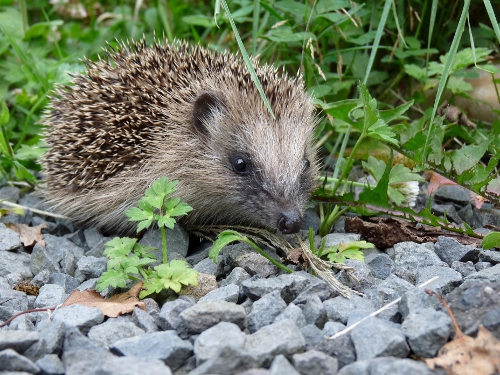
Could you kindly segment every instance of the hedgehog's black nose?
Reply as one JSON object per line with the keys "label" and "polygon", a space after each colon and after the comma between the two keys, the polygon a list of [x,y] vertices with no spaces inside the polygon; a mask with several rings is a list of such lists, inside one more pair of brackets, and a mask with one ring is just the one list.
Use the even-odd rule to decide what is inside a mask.
{"label": "hedgehog's black nose", "polygon": [[278,229],[284,234],[289,234],[298,232],[300,230],[302,223],[302,217],[299,211],[286,211],[281,213],[281,216],[277,224]]}

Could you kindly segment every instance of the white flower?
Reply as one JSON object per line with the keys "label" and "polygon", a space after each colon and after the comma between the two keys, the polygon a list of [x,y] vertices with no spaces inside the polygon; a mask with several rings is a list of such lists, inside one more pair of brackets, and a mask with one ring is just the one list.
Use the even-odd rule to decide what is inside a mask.
{"label": "white flower", "polygon": [[403,195],[405,199],[401,202],[400,207],[411,207],[415,206],[417,197],[419,193],[419,185],[418,181],[407,181],[398,183],[390,184],[391,187],[398,190]]}

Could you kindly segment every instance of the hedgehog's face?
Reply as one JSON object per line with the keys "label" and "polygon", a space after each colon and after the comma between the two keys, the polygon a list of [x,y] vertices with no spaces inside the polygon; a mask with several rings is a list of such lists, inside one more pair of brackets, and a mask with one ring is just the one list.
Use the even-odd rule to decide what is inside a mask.
{"label": "hedgehog's face", "polygon": [[316,184],[318,172],[318,165],[313,145],[314,119],[310,102],[304,94],[301,104],[296,102],[285,103],[276,113],[275,120],[264,110],[256,110],[252,103],[244,102],[245,97],[235,98],[227,98],[222,93],[209,92],[199,95],[194,105],[193,122],[196,131],[204,140],[209,155],[214,159],[213,173],[222,175],[226,186],[220,191],[221,198],[230,204],[229,208],[220,204],[220,209],[231,213],[230,217],[224,212],[217,212],[217,218],[223,217],[226,224],[245,223],[276,228],[286,234],[298,232],[302,224],[303,213],[311,193]]}

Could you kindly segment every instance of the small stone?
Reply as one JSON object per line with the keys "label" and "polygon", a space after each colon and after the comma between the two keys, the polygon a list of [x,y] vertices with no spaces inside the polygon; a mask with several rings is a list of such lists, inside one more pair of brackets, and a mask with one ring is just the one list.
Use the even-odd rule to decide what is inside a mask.
{"label": "small stone", "polygon": [[409,359],[404,359],[386,357],[382,358],[376,358],[369,360],[362,360],[351,364],[341,369],[336,375],[377,375],[400,374],[423,375],[436,375],[436,373],[430,370],[425,363]]}
{"label": "small stone", "polygon": [[347,328],[343,324],[336,322],[327,322],[322,332],[321,333],[323,338],[312,347],[306,349],[316,349],[338,359],[339,369],[355,361],[356,357],[354,345],[349,334],[345,334],[333,339],[327,339],[324,337],[331,337]]}
{"label": "small stone", "polygon": [[0,369],[8,371],[24,371],[32,374],[36,374],[41,370],[37,365],[27,358],[19,354],[12,349],[6,349],[1,351],[0,352]]}
{"label": "small stone", "polygon": [[272,323],[276,317],[284,311],[287,306],[281,297],[279,291],[277,290],[265,295],[257,301],[255,301],[249,314],[248,315],[248,328],[251,334],[257,331],[261,328]]}
{"label": "small stone", "polygon": [[489,262],[477,262],[475,265],[476,272],[477,271],[481,271],[487,268],[489,268],[493,265]]}
{"label": "small stone", "polygon": [[194,345],[194,352],[196,356],[196,363],[198,367],[200,365],[204,362],[215,356],[216,352],[220,349],[223,349],[228,347],[237,348],[243,348],[245,341],[245,335],[238,326],[232,323],[222,322],[201,333],[196,339]]}
{"label": "small stone", "polygon": [[[189,243],[189,235],[187,231],[179,225],[177,225],[172,229],[167,228],[166,231],[167,249],[175,249],[175,252],[182,256],[182,257],[186,257],[187,255]],[[159,263],[161,263],[162,255],[162,242],[161,231],[155,229],[151,229],[147,231],[139,242],[139,243],[144,245],[153,247],[159,249],[153,253],[157,256]],[[170,255],[169,258],[170,261]]]}
{"label": "small stone", "polygon": [[132,314],[132,321],[135,325],[143,330],[147,333],[154,332],[158,331],[158,326],[154,317],[145,311],[140,308],[136,307]]}
{"label": "small stone", "polygon": [[434,194],[434,199],[440,202],[452,202],[457,204],[461,206],[467,205],[471,200],[470,191],[463,187],[458,185],[443,185],[438,188]]}
{"label": "small stone", "polygon": [[54,354],[48,354],[43,357],[37,360],[36,364],[41,370],[44,375],[64,375],[65,372],[63,364],[58,355]]}
{"label": "small stone", "polygon": [[365,316],[370,314],[376,310],[372,302],[352,293],[350,299],[340,296],[324,301],[323,304],[329,320],[334,321],[340,322],[346,325],[349,315],[354,311]]}
{"label": "small stone", "polygon": [[358,361],[377,357],[390,356],[404,358],[409,354],[410,350],[406,342],[406,338],[400,329],[395,327],[395,324],[379,318],[374,317],[370,317],[357,325],[351,332],[351,336],[356,352]]}
{"label": "small stone", "polygon": [[64,293],[68,294],[68,295],[72,293],[81,283],[75,278],[69,275],[61,273],[54,273],[50,275],[48,282],[50,284],[55,284],[60,286],[64,288]]}
{"label": "small stone", "polygon": [[246,315],[243,307],[230,302],[220,301],[203,301],[182,311],[179,315],[182,323],[177,329],[188,334],[196,334],[202,332],[211,327],[223,321],[233,323],[237,325],[242,329],[246,328]]}
{"label": "small stone", "polygon": [[244,349],[258,358],[262,363],[264,367],[270,366],[273,358],[277,355],[282,354],[286,356],[290,356],[296,353],[304,352],[305,346],[305,340],[296,324],[290,320],[286,319],[263,327],[258,331],[247,337],[245,342]]}
{"label": "small stone", "polygon": [[4,223],[0,223],[0,251],[10,251],[15,250],[21,247],[21,242],[20,237],[18,233],[11,229],[6,227]]}
{"label": "small stone", "polygon": [[12,290],[9,286],[9,289],[0,289],[0,301],[3,301],[0,305],[0,320],[6,321],[8,319],[13,315],[18,312],[23,311],[28,309],[28,299],[25,293],[18,291]]}
{"label": "small stone", "polygon": [[324,306],[320,298],[316,295],[311,295],[311,296],[304,305],[298,305],[302,308],[303,314],[305,317],[306,324],[312,324],[316,325],[320,329],[324,327],[324,325],[328,319]]}
{"label": "small stone", "polygon": [[426,286],[426,288],[431,289],[442,295],[446,294],[462,283],[462,275],[458,272],[448,267],[430,266],[420,268],[417,273],[417,284],[423,283],[435,276],[439,276],[439,278]]}
{"label": "small stone", "polygon": [[87,336],[97,345],[106,349],[119,340],[138,335],[143,334],[145,331],[134,324],[135,323],[122,321],[115,318],[111,318],[101,324],[93,326],[88,332]]}
{"label": "small stone", "polygon": [[53,284],[46,284],[40,288],[39,293],[36,299],[34,304],[35,308],[55,307],[64,302],[67,296],[63,287],[59,285]]}
{"label": "small stone", "polygon": [[95,278],[99,278],[102,274],[105,270],[106,272],[108,259],[104,257],[97,258],[93,256],[82,256],[76,265],[78,271],[88,279]]}
{"label": "small stone", "polygon": [[97,308],[91,308],[77,304],[68,306],[64,306],[58,309],[53,313],[52,318],[54,322],[59,321],[63,323],[68,327],[77,327],[82,333],[86,334],[90,329],[92,327],[103,322],[104,318],[103,312]]}
{"label": "small stone", "polygon": [[249,369],[260,367],[262,361],[255,355],[242,348],[229,346],[231,347],[221,348],[211,358],[189,373],[189,375],[203,375],[207,374],[228,375],[238,374]]}
{"label": "small stone", "polygon": [[472,261],[467,261],[466,263],[458,261],[454,261],[451,266],[452,269],[458,272],[463,276],[461,277],[465,277],[477,271]]}
{"label": "small stone", "polygon": [[425,308],[429,307],[435,310],[439,306],[441,305],[439,301],[434,297],[429,295],[425,292],[423,288],[415,288],[407,292],[403,295],[401,300],[398,306],[399,310],[404,320],[411,313],[417,311],[418,309]]}
{"label": "small stone", "polygon": [[96,245],[101,242],[104,237],[96,228],[91,227],[83,230],[83,235],[88,248],[91,249]]}
{"label": "small stone", "polygon": [[164,375],[173,375],[170,369],[163,361],[134,357],[122,357],[108,356],[94,375],[134,375],[141,374]]}
{"label": "small stone", "polygon": [[413,242],[402,242],[394,245],[395,253],[395,262],[396,268],[403,268],[415,272],[421,267],[434,266],[441,266],[445,264],[437,255],[434,251],[434,245],[431,243],[421,244],[417,244]]}
{"label": "small stone", "polygon": [[487,329],[491,332],[496,332],[494,331],[500,332],[500,308],[496,308],[485,313],[482,318],[482,323],[486,329]]}
{"label": "small stone", "polygon": [[0,330],[0,351],[6,349],[12,349],[17,352],[22,353],[32,345],[40,339],[40,333],[36,332],[16,331]]}
{"label": "small stone", "polygon": [[304,353],[293,354],[293,362],[296,369],[303,375],[333,375],[337,373],[338,367],[338,363],[337,359],[326,354],[322,352],[314,350],[311,350]]}
{"label": "small stone", "polygon": [[483,250],[479,252],[479,261],[484,262],[488,262],[492,264],[493,265],[500,263],[500,252],[498,251],[487,250]]}
{"label": "small stone", "polygon": [[197,272],[214,275],[216,278],[223,275],[224,273],[223,264],[224,263],[220,262],[217,264],[211,259],[210,258],[206,258],[201,261],[195,265],[194,265],[193,269],[197,271]]}
{"label": "small stone", "polygon": [[300,374],[290,363],[284,355],[280,354],[275,357],[269,369],[269,372],[273,375],[300,375]]}
{"label": "small stone", "polygon": [[458,261],[465,262],[470,261],[477,262],[480,250],[471,245],[463,245],[453,238],[443,236],[439,236],[437,241],[435,245],[435,251],[438,256],[445,262],[450,266],[451,266],[454,261]]}
{"label": "small stone", "polygon": [[357,241],[360,241],[361,237],[360,234],[350,233],[330,233],[324,237],[326,241],[325,243],[325,247],[328,247],[340,244],[340,243],[344,243],[344,244]]}
{"label": "small stone", "polygon": [[181,289],[180,295],[188,295],[193,296],[197,300],[198,300],[212,291],[217,289],[218,287],[215,276],[210,274],[198,273],[198,285],[196,286],[190,285]]}
{"label": "small stone", "polygon": [[[303,312],[301,308],[292,303],[290,303],[274,320],[274,322],[278,322],[281,320],[287,319],[291,320],[300,328],[306,326],[306,319]],[[256,302],[257,304],[260,300]]]}
{"label": "small stone", "polygon": [[353,280],[345,270],[341,270],[336,276],[338,281],[354,290],[358,291],[362,293],[367,289],[371,288],[375,283],[375,279],[373,275],[369,266],[365,262],[357,260],[351,259],[347,259],[344,264],[355,269],[354,276],[359,280],[357,281]]}
{"label": "small stone", "polygon": [[382,299],[382,303],[385,304],[394,300],[400,297],[408,291],[413,289],[416,287],[407,281],[400,278],[394,275],[391,275],[376,286],[377,291],[380,293]]}
{"label": "small stone", "polygon": [[413,352],[418,356],[428,358],[435,357],[438,351],[448,340],[451,330],[451,319],[446,313],[429,308],[421,308],[412,312],[407,316],[402,325],[402,331],[408,339],[408,343]]}
{"label": "small stone", "polygon": [[[43,270],[40,272],[34,277],[33,278],[30,283],[33,285],[41,287],[42,286],[46,284],[50,283],[50,272],[47,270]],[[53,282],[50,284],[57,284],[59,283]]]}
{"label": "small stone", "polygon": [[394,262],[387,254],[383,253],[382,254],[378,254],[369,261],[367,263],[368,267],[370,267],[372,274],[376,277],[380,279],[385,279],[391,275],[395,267]]}
{"label": "small stone", "polygon": [[181,312],[194,305],[192,303],[181,299],[176,300],[167,302],[163,305],[159,314],[158,319],[159,327],[164,330],[177,330],[182,321],[179,316]]}
{"label": "small stone", "polygon": [[236,267],[240,267],[244,269],[248,274],[252,275],[259,275],[265,278],[278,273],[279,269],[266,258],[260,254],[252,252],[242,254],[236,258],[234,260],[231,266]]}
{"label": "small stone", "polygon": [[192,355],[193,349],[192,345],[187,341],[180,339],[174,331],[159,332],[149,333],[127,338],[117,341],[110,347],[111,351],[119,355],[138,357],[145,359],[160,359],[174,371],[181,367],[187,359]]}
{"label": "small stone", "polygon": [[266,279],[255,277],[250,278],[250,279],[243,281],[242,286],[243,293],[248,297],[254,301],[258,300],[261,297],[274,291],[277,291],[281,294],[282,291],[287,288],[291,288],[294,282],[292,279],[284,279],[279,277]]}
{"label": "small stone", "polygon": [[230,283],[229,285],[215,289],[210,292],[204,296],[200,298],[200,301],[209,300],[217,301],[219,300],[236,303],[238,302],[239,292],[240,288],[236,285]]}
{"label": "small stone", "polygon": [[235,267],[227,277],[219,283],[220,287],[227,286],[227,285],[234,284],[240,287],[241,287],[243,282],[251,277],[243,268],[239,267]]}
{"label": "small stone", "polygon": [[461,222],[460,216],[459,216],[455,207],[453,204],[440,204],[433,202],[431,205],[431,211],[434,215],[439,216],[446,216],[447,219],[457,224],[460,224]]}
{"label": "small stone", "polygon": [[0,277],[7,277],[11,274],[16,273],[19,275],[22,280],[28,280],[33,278],[33,274],[30,268],[30,260],[31,258],[29,254],[12,252],[8,251],[3,251],[0,257]]}

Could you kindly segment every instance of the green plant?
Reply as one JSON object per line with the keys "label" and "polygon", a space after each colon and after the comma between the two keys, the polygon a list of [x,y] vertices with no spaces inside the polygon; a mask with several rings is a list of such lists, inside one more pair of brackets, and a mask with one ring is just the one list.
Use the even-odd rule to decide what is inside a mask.
{"label": "green plant", "polygon": [[311,228],[309,231],[309,244],[312,253],[319,258],[327,257],[330,262],[337,263],[344,263],[348,259],[352,259],[364,261],[364,255],[361,249],[368,249],[376,247],[373,244],[365,241],[355,241],[347,243],[340,243],[336,245],[325,247],[326,239],[324,236],[320,246],[317,250],[314,243],[314,234]]}
{"label": "green plant", "polygon": [[160,228],[162,236],[163,258],[163,263],[153,269],[144,267],[157,261],[156,256],[150,252],[156,249],[139,244],[136,239],[126,237],[122,238],[117,237],[105,244],[106,248],[104,253],[109,259],[106,270],[100,278],[96,287],[99,292],[110,286],[115,287],[125,287],[128,280],[143,280],[144,284],[140,294],[141,299],[153,293],[158,293],[165,289],[171,289],[178,294],[183,285],[197,285],[197,272],[190,268],[184,260],[174,260],[168,263],[167,258],[166,232],[165,227],[172,229],[176,222],[174,218],[185,215],[193,209],[178,198],[168,198],[176,189],[177,181],[169,182],[165,176],[153,182],[152,186],[146,190],[145,196],[139,200],[138,207],[131,208],[125,213],[131,221],[139,221],[137,232],[150,227],[155,221]]}
{"label": "green plant", "polygon": [[289,273],[293,272],[292,270],[276,261],[267,254],[251,240],[247,237],[233,230],[225,230],[219,234],[216,240],[213,244],[209,252],[209,258],[213,260],[217,265],[218,256],[223,247],[228,245],[233,242],[244,242],[248,244],[259,253],[266,258],[273,264],[279,268]]}

